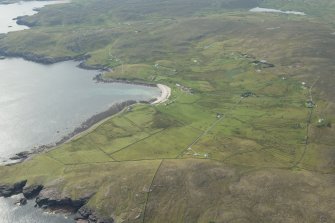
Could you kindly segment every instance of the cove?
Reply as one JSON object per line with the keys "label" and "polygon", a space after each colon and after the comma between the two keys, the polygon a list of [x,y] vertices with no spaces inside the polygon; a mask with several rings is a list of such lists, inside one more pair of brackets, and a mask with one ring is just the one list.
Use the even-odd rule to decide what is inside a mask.
{"label": "cove", "polygon": [[70,61],[49,65],[43,65],[17,58],[0,60],[0,158],[2,162],[9,160],[7,159],[17,153],[39,147],[42,145],[52,144],[60,140],[66,135],[72,132],[86,120],[93,116],[106,110],[114,104],[130,100],[142,101],[158,97],[160,94],[160,89],[153,87],[116,83],[97,83],[93,81],[93,77],[97,74],[97,71],[84,70],[77,67],[77,62]]}

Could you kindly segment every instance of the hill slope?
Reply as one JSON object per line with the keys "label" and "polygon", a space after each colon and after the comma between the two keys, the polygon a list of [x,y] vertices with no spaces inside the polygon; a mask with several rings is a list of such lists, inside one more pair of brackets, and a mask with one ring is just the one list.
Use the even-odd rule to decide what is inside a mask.
{"label": "hill slope", "polygon": [[[0,184],[10,184],[27,179],[29,185],[44,185],[43,195],[58,200],[69,198],[76,200],[89,197],[86,206],[93,210],[97,216],[121,222],[334,222],[335,189],[334,184],[335,174],[334,126],[335,110],[334,71],[335,45],[332,1],[285,1],[213,0],[209,1],[191,0],[166,1],[136,0],[117,1],[105,0],[83,0],[68,4],[48,6],[35,16],[21,18],[20,22],[34,26],[29,30],[10,33],[0,38],[0,53],[8,55],[19,55],[32,60],[52,62],[67,58],[86,57],[85,67],[111,67],[114,71],[103,74],[107,77],[166,84],[172,88],[172,95],[168,102],[155,106],[140,104],[115,116],[81,136],[50,151],[38,155],[23,163],[8,167],[0,167]],[[248,10],[255,6],[307,12],[305,16],[270,13],[253,13]]]}

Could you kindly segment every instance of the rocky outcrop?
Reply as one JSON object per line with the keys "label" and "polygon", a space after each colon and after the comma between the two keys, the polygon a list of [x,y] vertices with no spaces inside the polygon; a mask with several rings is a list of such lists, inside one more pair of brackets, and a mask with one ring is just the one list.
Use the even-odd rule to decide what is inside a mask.
{"label": "rocky outcrop", "polygon": [[102,217],[94,211],[86,206],[85,205],[88,201],[94,194],[87,194],[77,199],[73,199],[67,196],[62,196],[60,192],[56,189],[52,188],[45,188],[41,185],[26,186],[27,180],[22,181],[11,185],[0,185],[0,196],[7,197],[18,194],[23,193],[24,197],[19,199],[17,203],[21,206],[27,204],[27,199],[31,199],[36,197],[36,206],[45,209],[53,208],[52,209],[58,208],[64,210],[68,210],[71,212],[76,213],[74,218],[77,222],[98,223],[114,223],[114,221],[111,217],[107,219]]}
{"label": "rocky outcrop", "polygon": [[56,190],[52,188],[46,188],[48,189],[43,189],[40,193],[36,198],[36,203],[39,207],[48,208],[66,208],[71,209],[76,211],[77,210],[81,207],[86,204],[91,195],[84,197],[83,197],[76,199],[72,199],[69,197],[65,196],[61,196],[61,194]]}
{"label": "rocky outcrop", "polygon": [[27,199],[25,198],[21,198],[19,201],[19,205],[22,206],[26,205],[27,203]]}
{"label": "rocky outcrop", "polygon": [[99,217],[96,213],[86,206],[84,206],[79,209],[74,218],[77,222],[82,221],[82,222],[95,223],[114,223],[114,221],[112,218],[108,219],[106,219]]}
{"label": "rocky outcrop", "polygon": [[271,68],[275,67],[275,65],[267,62],[268,61],[262,60],[255,60],[251,62],[252,64],[261,68]]}
{"label": "rocky outcrop", "polygon": [[23,189],[27,182],[27,180],[25,180],[20,182],[19,182],[12,185],[1,185],[0,188],[0,196],[6,197],[10,197],[10,196],[22,193]]}
{"label": "rocky outcrop", "polygon": [[42,185],[34,185],[30,186],[27,186],[23,188],[23,194],[25,198],[30,199],[34,198],[39,195],[40,191],[44,188],[43,187]]}
{"label": "rocky outcrop", "polygon": [[18,153],[14,155],[14,156],[9,159],[11,160],[23,160],[28,158],[31,153],[27,151],[23,151],[23,152]]}
{"label": "rocky outcrop", "polygon": [[114,221],[112,218],[108,219],[102,217],[94,211],[85,205],[88,201],[94,194],[87,194],[77,199],[73,199],[67,196],[63,196],[58,190],[51,188],[44,188],[36,198],[36,202],[37,206],[44,209],[55,208],[67,209],[68,210],[76,213],[74,217],[76,221],[92,223],[113,223]]}

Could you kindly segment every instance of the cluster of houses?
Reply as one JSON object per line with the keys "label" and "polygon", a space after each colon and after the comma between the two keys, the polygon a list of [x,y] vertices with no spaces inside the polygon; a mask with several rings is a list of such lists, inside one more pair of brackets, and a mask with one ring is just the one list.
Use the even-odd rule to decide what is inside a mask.
{"label": "cluster of houses", "polygon": [[192,88],[187,87],[177,83],[176,86],[181,90],[186,93],[192,94],[193,92]]}

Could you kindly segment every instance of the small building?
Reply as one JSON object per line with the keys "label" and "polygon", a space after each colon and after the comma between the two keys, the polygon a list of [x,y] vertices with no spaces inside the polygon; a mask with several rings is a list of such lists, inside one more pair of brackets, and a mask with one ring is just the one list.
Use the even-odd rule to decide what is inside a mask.
{"label": "small building", "polygon": [[314,108],[315,107],[315,103],[311,100],[307,100],[309,101],[306,101],[306,107],[309,108]]}

